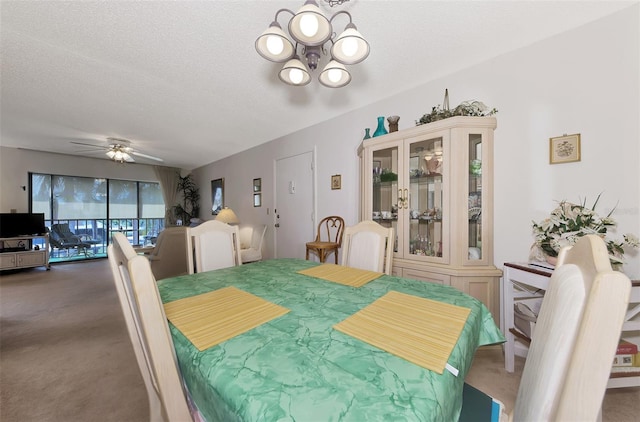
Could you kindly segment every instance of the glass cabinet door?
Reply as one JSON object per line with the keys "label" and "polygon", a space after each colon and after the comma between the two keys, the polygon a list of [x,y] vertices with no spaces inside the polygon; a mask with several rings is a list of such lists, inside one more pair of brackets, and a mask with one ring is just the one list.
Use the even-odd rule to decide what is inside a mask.
{"label": "glass cabinet door", "polygon": [[469,134],[468,139],[469,154],[468,171],[468,258],[470,260],[482,260],[482,157],[482,135],[478,134]]}
{"label": "glass cabinet door", "polygon": [[413,142],[408,145],[409,163],[407,170],[408,191],[403,195],[406,221],[408,221],[408,253],[413,256],[442,257],[443,251],[443,220],[446,214],[443,209],[443,173],[442,169],[444,156],[442,136],[430,139]]}
{"label": "glass cabinet door", "polygon": [[398,252],[397,238],[398,234],[398,183],[399,161],[398,162],[399,151],[397,147],[392,147],[373,151],[373,178],[372,201],[372,219],[385,227],[393,227],[396,239],[394,243],[394,252]]}

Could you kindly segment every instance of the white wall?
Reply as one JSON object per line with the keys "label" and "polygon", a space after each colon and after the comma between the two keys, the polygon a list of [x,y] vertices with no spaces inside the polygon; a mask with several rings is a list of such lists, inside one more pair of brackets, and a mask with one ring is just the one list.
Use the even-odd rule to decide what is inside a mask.
{"label": "white wall", "polygon": [[[243,223],[267,223],[266,255],[271,257],[273,248],[273,185],[274,163],[276,159],[315,149],[317,153],[317,216],[341,214],[349,225],[358,221],[359,176],[356,150],[367,126],[375,130],[377,116],[400,115],[400,129],[412,127],[416,120],[442,102],[445,88],[449,89],[451,106],[466,100],[480,100],[497,109],[498,128],[495,133],[495,265],[501,268],[504,262],[526,261],[532,243],[531,222],[541,220],[562,200],[591,202],[602,192],[598,210],[604,214],[618,204],[613,216],[618,223],[617,238],[628,232],[640,235],[640,106],[639,27],[640,7],[636,5],[595,22],[415,88],[382,101],[195,170],[196,179],[201,187],[203,218],[213,218],[206,212],[211,206],[210,180],[225,177],[225,204],[234,209]],[[548,138],[580,132],[582,140],[582,158],[580,162],[554,165],[549,164]],[[640,256],[637,250],[627,256],[628,263],[623,270],[632,278],[640,278]],[[263,206],[255,209],[252,204],[252,178],[262,177]],[[342,174],[342,190],[330,190],[330,177],[334,174]]]}

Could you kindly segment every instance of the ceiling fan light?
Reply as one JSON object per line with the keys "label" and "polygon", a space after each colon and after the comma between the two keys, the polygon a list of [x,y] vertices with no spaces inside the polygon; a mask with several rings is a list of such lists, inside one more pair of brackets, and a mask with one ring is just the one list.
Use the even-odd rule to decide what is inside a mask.
{"label": "ceiling fan light", "polygon": [[303,63],[299,60],[298,56],[294,56],[296,57],[287,62],[279,73],[279,78],[284,82],[290,85],[298,86],[302,86],[308,84],[312,78]]}
{"label": "ceiling fan light", "polygon": [[294,56],[295,52],[294,46],[276,21],[274,21],[267,30],[266,30],[256,39],[255,46],[258,53],[265,59],[275,62],[283,62]]}
{"label": "ceiling fan light", "polygon": [[110,159],[114,159],[114,158],[116,154],[113,150],[110,150],[106,152],[106,154]]}
{"label": "ceiling fan light", "polygon": [[357,30],[354,24],[351,23],[346,26],[345,31],[341,33],[335,41],[331,49],[331,54],[333,58],[341,63],[349,65],[360,63],[369,56],[370,48],[368,43],[364,38]]}
{"label": "ceiling fan light", "polygon": [[307,0],[305,3],[291,19],[288,26],[289,32],[294,39],[300,43],[309,46],[318,46],[323,44],[330,39],[332,32],[332,27],[329,20],[324,16],[315,0]]}
{"label": "ceiling fan light", "polygon": [[351,77],[350,73],[346,70],[345,66],[338,62],[332,59],[325,67],[319,76],[319,80],[322,85],[332,88],[337,88],[342,87],[346,85],[351,81]]}

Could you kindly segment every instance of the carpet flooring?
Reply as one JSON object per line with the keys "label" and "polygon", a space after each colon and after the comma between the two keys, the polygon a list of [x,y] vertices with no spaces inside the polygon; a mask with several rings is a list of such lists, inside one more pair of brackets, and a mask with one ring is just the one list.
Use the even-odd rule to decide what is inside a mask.
{"label": "carpet flooring", "polygon": [[[94,421],[133,422],[149,420],[146,392],[127,333],[107,261],[102,260],[52,265],[50,272],[40,268],[0,273],[0,422],[57,422]],[[467,379],[470,384],[502,400],[509,410],[513,407],[524,359],[516,358],[516,370],[512,375],[505,371],[501,348],[492,347],[479,350]],[[640,387],[607,390],[603,406],[603,422],[636,421],[640,412]]]}

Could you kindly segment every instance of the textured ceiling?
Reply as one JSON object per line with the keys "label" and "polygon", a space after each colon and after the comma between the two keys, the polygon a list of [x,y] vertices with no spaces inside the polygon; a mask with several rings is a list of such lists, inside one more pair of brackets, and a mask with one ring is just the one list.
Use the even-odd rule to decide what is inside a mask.
{"label": "textured ceiling", "polygon": [[[320,7],[329,14],[341,9],[351,12],[355,24],[371,45],[371,54],[363,63],[349,67],[354,79],[343,89],[324,88],[315,79],[305,87],[288,87],[278,80],[277,73],[281,66],[262,59],[254,49],[254,40],[269,25],[279,7],[297,10],[305,2],[301,1],[1,1],[1,76],[0,145],[98,157],[104,154],[89,154],[70,141],[105,143],[108,136],[128,138],[140,152],[164,158],[166,165],[192,169],[307,127],[466,67],[592,21],[638,2],[608,1],[390,1],[354,0],[332,9],[320,0]],[[347,22],[343,15],[334,21],[339,33]]]}

